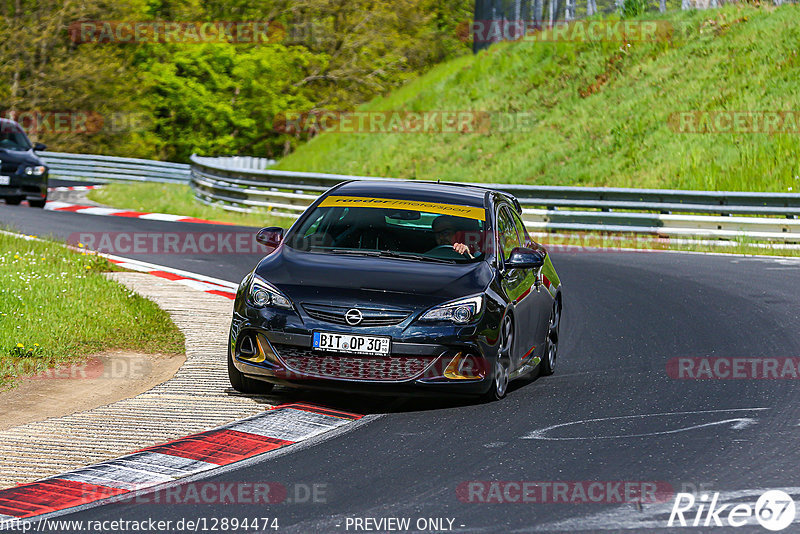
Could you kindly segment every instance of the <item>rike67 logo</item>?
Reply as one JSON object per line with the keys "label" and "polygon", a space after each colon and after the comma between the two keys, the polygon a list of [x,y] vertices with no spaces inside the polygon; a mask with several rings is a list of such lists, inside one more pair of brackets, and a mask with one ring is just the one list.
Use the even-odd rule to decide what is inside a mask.
{"label": "rike67 logo", "polygon": [[761,495],[754,507],[749,503],[732,503],[718,504],[719,493],[703,494],[698,500],[692,493],[677,493],[669,519],[668,526],[695,527],[724,526],[739,527],[756,522],[770,531],[780,531],[789,526],[795,519],[795,504],[790,495],[780,490],[770,490]]}

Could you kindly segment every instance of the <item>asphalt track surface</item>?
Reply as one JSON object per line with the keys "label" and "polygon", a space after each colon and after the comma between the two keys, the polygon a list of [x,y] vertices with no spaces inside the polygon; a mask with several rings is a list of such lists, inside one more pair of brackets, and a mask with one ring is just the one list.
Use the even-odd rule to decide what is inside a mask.
{"label": "asphalt track surface", "polygon": [[[598,531],[666,531],[667,516],[648,504],[590,503],[481,503],[460,501],[457,489],[468,481],[649,481],[669,484],[675,490],[702,486],[722,493],[798,486],[800,454],[799,380],[676,380],[666,375],[667,360],[677,357],[800,357],[800,261],[666,253],[554,252],[553,257],[564,287],[564,311],[557,374],[513,384],[505,401],[483,404],[467,401],[367,397],[296,392],[275,388],[275,401],[299,399],[371,415],[349,432],[277,455],[267,455],[245,467],[215,473],[202,480],[221,482],[280,482],[292,491],[299,484],[324,485],[324,502],[285,502],[274,505],[219,505],[116,503],[83,510],[60,518],[88,520],[276,517],[280,532],[356,532],[346,519],[408,517],[413,524],[420,518],[454,518],[453,532]],[[0,205],[0,222],[30,234],[64,237],[79,231],[202,231],[205,225],[61,213]],[[143,255],[139,259],[238,282],[259,258],[253,255]],[[712,531],[767,532],[758,525],[740,528],[718,527]],[[541,437],[578,439],[523,439],[531,434]],[[575,422],[545,432],[543,428]],[[799,530],[796,522],[786,532]]]}

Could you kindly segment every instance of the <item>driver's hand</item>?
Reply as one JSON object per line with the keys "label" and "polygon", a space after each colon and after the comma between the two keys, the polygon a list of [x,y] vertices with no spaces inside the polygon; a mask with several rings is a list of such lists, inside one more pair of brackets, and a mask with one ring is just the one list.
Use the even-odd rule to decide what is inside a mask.
{"label": "driver's hand", "polygon": [[457,243],[453,244],[453,249],[460,254],[468,254],[469,250],[468,246],[462,243]]}

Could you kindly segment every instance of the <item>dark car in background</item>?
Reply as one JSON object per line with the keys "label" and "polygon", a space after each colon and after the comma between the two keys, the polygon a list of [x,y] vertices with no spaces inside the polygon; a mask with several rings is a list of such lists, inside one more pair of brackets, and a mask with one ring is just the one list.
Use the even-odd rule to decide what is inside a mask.
{"label": "dark car in background", "polygon": [[16,205],[27,199],[30,206],[42,208],[46,205],[48,188],[48,168],[36,154],[35,150],[45,150],[46,146],[40,143],[32,144],[20,125],[16,122],[6,119],[0,119],[0,198],[4,199],[7,204]]}
{"label": "dark car in background", "polygon": [[478,186],[402,181],[351,181],[334,187],[316,200],[284,235],[280,227],[260,230],[259,241],[278,245],[242,280],[235,302],[229,342],[228,366],[231,385],[240,392],[264,392],[274,384],[356,390],[377,393],[405,392],[482,395],[494,400],[504,397],[510,381],[536,371],[548,376],[555,370],[562,302],[561,284],[546,249],[531,239],[522,222],[520,204],[510,195]]}

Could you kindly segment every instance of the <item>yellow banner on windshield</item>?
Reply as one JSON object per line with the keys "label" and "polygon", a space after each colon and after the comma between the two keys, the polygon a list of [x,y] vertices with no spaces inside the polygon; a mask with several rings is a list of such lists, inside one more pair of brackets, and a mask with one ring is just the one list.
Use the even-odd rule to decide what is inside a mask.
{"label": "yellow banner on windshield", "polygon": [[320,203],[319,207],[356,207],[402,209],[449,215],[484,221],[485,217],[485,208],[410,200],[381,198],[334,196],[329,196]]}

